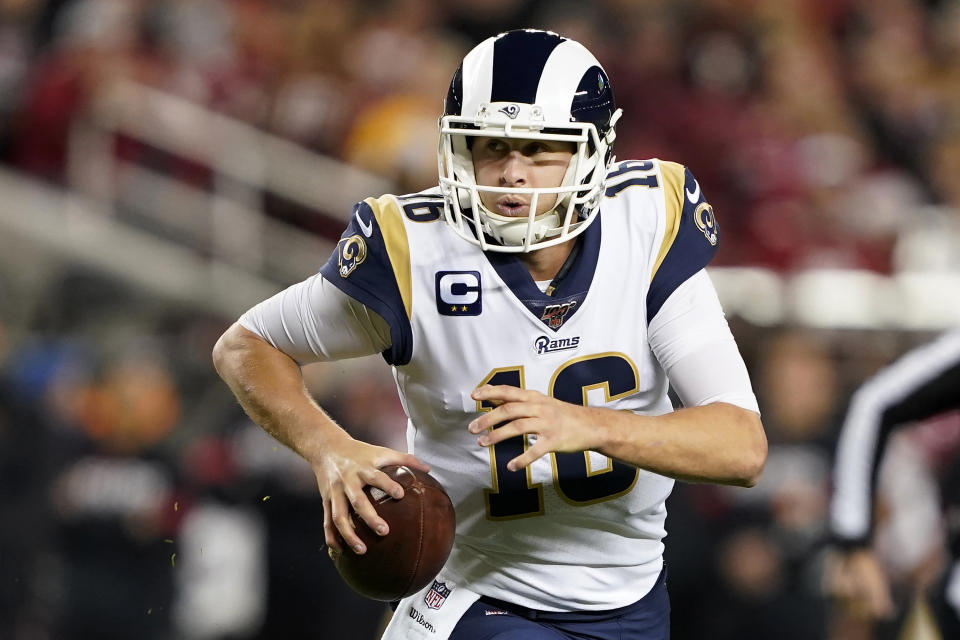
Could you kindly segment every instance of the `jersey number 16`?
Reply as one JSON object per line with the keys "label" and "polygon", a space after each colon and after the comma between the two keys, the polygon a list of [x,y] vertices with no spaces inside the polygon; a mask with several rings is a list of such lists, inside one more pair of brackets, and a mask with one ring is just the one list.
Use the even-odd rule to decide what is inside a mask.
{"label": "jersey number 16", "polygon": [[[564,364],[553,374],[548,393],[555,399],[586,406],[588,392],[595,389],[604,389],[606,403],[638,391],[638,378],[635,365],[624,354],[604,353],[575,359]],[[638,468],[609,458],[605,467],[597,470],[591,469],[589,452],[550,453],[555,489],[563,500],[574,505],[584,506],[619,497],[631,490],[638,476]],[[496,520],[542,515],[544,511],[542,484],[532,482],[530,468],[510,472],[505,465],[520,454],[530,445],[526,436],[517,436],[497,443],[489,448],[493,489],[485,489],[487,519]],[[524,367],[518,366],[492,370],[480,384],[507,385],[524,388]],[[485,402],[478,405],[479,411],[490,411],[494,406]]]}

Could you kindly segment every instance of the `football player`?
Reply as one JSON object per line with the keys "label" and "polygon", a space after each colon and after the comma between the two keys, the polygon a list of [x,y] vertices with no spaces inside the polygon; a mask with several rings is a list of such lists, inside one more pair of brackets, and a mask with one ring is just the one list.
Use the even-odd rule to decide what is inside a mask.
{"label": "football player", "polygon": [[[842,427],[834,467],[834,486],[830,514],[830,530],[838,552],[827,576],[827,586],[843,608],[867,619],[886,619],[894,616],[895,608],[887,575],[871,547],[877,472],[892,431],[948,411],[960,409],[960,330],[955,330],[911,351],[863,384],[853,397]],[[942,501],[948,512],[946,520],[952,560],[931,597],[933,615],[941,638],[960,638],[960,480],[960,464],[955,460],[943,484]]]}
{"label": "football player", "polygon": [[[766,440],[746,369],[705,269],[720,241],[714,212],[689,169],[661,160],[615,162],[612,151],[619,111],[607,73],[585,46],[556,34],[532,29],[507,32],[488,39],[468,53],[453,76],[439,123],[439,187],[421,193],[371,198],[357,204],[335,252],[318,274],[255,306],[225,333],[214,350],[215,365],[253,419],[312,464],[324,503],[326,544],[338,552],[337,531],[356,553],[365,552],[347,514],[351,508],[376,532],[388,531],[361,489],[370,484],[399,497],[401,489],[378,469],[392,463],[428,469],[446,488],[457,510],[457,538],[449,562],[432,586],[400,602],[385,638],[573,638],[659,639],[669,636],[669,611],[663,556],[665,501],[676,479],[746,486],[756,483],[766,457]],[[408,453],[355,441],[316,406],[303,387],[299,364],[378,353],[391,365],[408,419]],[[671,383],[685,406],[676,412],[667,396]]]}

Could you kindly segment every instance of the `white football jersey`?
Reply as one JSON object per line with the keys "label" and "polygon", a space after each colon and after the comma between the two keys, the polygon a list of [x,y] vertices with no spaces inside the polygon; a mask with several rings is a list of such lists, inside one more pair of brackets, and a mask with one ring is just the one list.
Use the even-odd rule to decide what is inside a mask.
{"label": "white football jersey", "polygon": [[665,504],[674,480],[592,452],[551,454],[514,473],[505,465],[530,444],[520,437],[481,448],[466,426],[487,408],[470,398],[471,391],[484,383],[512,385],[541,392],[569,402],[657,415],[672,411],[666,376],[648,344],[647,325],[671,292],[710,261],[719,240],[713,212],[692,175],[680,165],[654,160],[620,162],[612,168],[598,218],[583,234],[578,258],[550,296],[543,294],[515,254],[486,253],[460,238],[443,221],[439,190],[404,196],[385,196],[358,204],[351,223],[322,273],[331,283],[380,314],[390,325],[392,346],[383,355],[393,365],[399,393],[408,416],[408,449],[431,467],[431,473],[445,486],[457,510],[457,540],[447,568],[481,594],[542,610],[604,610],[628,605],[648,593],[662,568]]}

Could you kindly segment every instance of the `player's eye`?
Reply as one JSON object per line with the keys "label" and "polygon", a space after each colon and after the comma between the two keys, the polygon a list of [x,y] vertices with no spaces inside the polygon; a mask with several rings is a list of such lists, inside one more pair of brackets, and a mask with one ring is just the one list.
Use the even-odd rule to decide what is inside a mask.
{"label": "player's eye", "polygon": [[485,146],[487,150],[492,153],[504,153],[508,147],[504,141],[492,138],[487,141]]}

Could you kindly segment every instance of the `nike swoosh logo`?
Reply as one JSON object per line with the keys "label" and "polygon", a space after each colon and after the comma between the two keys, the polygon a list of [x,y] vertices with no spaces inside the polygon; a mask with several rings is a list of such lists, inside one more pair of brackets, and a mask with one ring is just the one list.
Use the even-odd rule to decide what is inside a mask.
{"label": "nike swoosh logo", "polygon": [[373,231],[373,227],[372,222],[365,223],[360,216],[359,211],[355,213],[356,219],[362,231],[367,238],[371,238]]}
{"label": "nike swoosh logo", "polygon": [[696,189],[692,192],[685,188],[686,195],[691,204],[695,204],[700,200],[701,191],[699,183],[694,179]]}

